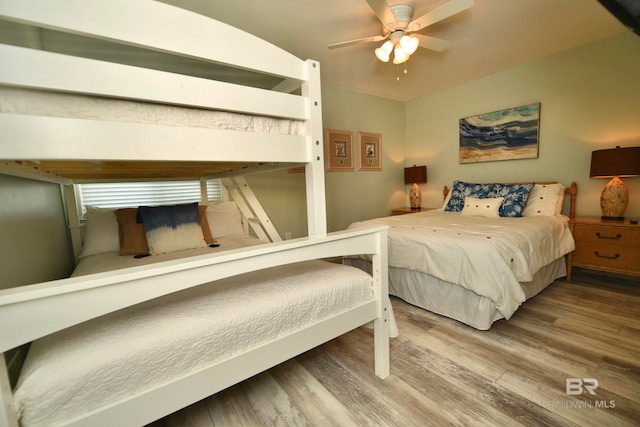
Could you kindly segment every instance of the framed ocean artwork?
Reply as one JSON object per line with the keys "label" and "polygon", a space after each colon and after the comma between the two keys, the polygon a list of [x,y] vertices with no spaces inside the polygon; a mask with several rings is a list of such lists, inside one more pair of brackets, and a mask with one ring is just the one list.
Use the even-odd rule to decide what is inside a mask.
{"label": "framed ocean artwork", "polygon": [[538,158],[540,113],[540,103],[526,105],[478,115],[460,119],[459,124],[460,140],[459,163],[471,163],[493,161]]}

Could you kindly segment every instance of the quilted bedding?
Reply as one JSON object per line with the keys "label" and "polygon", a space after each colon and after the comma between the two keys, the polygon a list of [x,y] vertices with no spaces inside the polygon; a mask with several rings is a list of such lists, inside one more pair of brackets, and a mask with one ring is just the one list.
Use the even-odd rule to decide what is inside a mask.
{"label": "quilted bedding", "polygon": [[229,358],[238,353],[350,308],[373,297],[371,276],[355,268],[321,261],[309,261],[250,273],[214,282],[160,298],[92,320],[35,341],[30,349],[13,397],[24,426],[50,426],[104,406],[189,373],[198,371],[215,361]]}
{"label": "quilted bedding", "polygon": [[350,228],[384,224],[389,226],[389,266],[424,273],[444,281],[460,285],[492,300],[505,318],[509,319],[526,297],[519,282],[530,282],[538,270],[574,250],[575,244],[568,227],[568,218],[563,216],[544,216],[513,218],[488,218],[465,216],[455,213],[434,210],[425,212],[375,219],[352,224]]}
{"label": "quilted bedding", "polygon": [[90,96],[65,94],[0,86],[1,95],[0,112],[47,116],[154,124],[161,124],[173,126],[195,127],[263,133],[271,133],[289,135],[302,135],[304,131],[304,121],[281,119],[252,115],[166,105],[117,99],[113,99]]}

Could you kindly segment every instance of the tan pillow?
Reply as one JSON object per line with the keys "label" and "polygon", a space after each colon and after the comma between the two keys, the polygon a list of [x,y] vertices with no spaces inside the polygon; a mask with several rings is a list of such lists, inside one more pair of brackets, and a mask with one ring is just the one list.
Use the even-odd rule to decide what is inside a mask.
{"label": "tan pillow", "polygon": [[144,254],[148,254],[149,250],[146,239],[144,224],[136,222],[137,208],[125,208],[114,211],[118,221],[118,225],[120,248],[120,256]]}

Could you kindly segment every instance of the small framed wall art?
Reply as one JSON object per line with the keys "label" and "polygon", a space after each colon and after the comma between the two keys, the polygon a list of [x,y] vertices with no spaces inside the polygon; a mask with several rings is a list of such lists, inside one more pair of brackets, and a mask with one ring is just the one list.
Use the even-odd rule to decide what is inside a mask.
{"label": "small framed wall art", "polygon": [[381,171],[382,167],[381,160],[382,160],[381,143],[381,134],[362,132],[358,132],[359,157],[360,165],[359,170],[370,171]]}
{"label": "small framed wall art", "polygon": [[353,171],[353,133],[349,131],[334,130],[328,129],[325,132],[325,146],[326,168],[327,171]]}

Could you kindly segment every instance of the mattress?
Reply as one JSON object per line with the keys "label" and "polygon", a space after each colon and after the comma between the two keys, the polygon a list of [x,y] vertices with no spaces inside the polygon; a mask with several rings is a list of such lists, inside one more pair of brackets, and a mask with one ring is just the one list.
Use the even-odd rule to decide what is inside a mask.
{"label": "mattress", "polygon": [[373,298],[371,276],[357,268],[320,261],[309,261],[254,272],[216,281],[109,314],[37,340],[32,343],[14,394],[15,403],[23,426],[49,426],[99,408],[201,369],[216,361],[232,358],[235,354],[272,340]]}
{"label": "mattress", "polygon": [[414,271],[434,277],[442,281],[459,285],[492,301],[503,316],[508,319],[527,297],[519,283],[532,281],[536,272],[575,249],[575,243],[568,227],[568,218],[563,216],[544,216],[513,218],[480,218],[436,210],[426,212],[375,219],[352,224],[350,228],[374,225],[389,225],[389,267]]}
{"label": "mattress", "polygon": [[225,130],[243,131],[255,133],[270,133],[288,135],[303,135],[305,130],[303,121],[260,116],[202,109],[183,107],[154,103],[93,96],[78,95],[0,86],[0,112],[4,113],[100,120],[132,123],[159,124],[172,126],[209,128]]}

